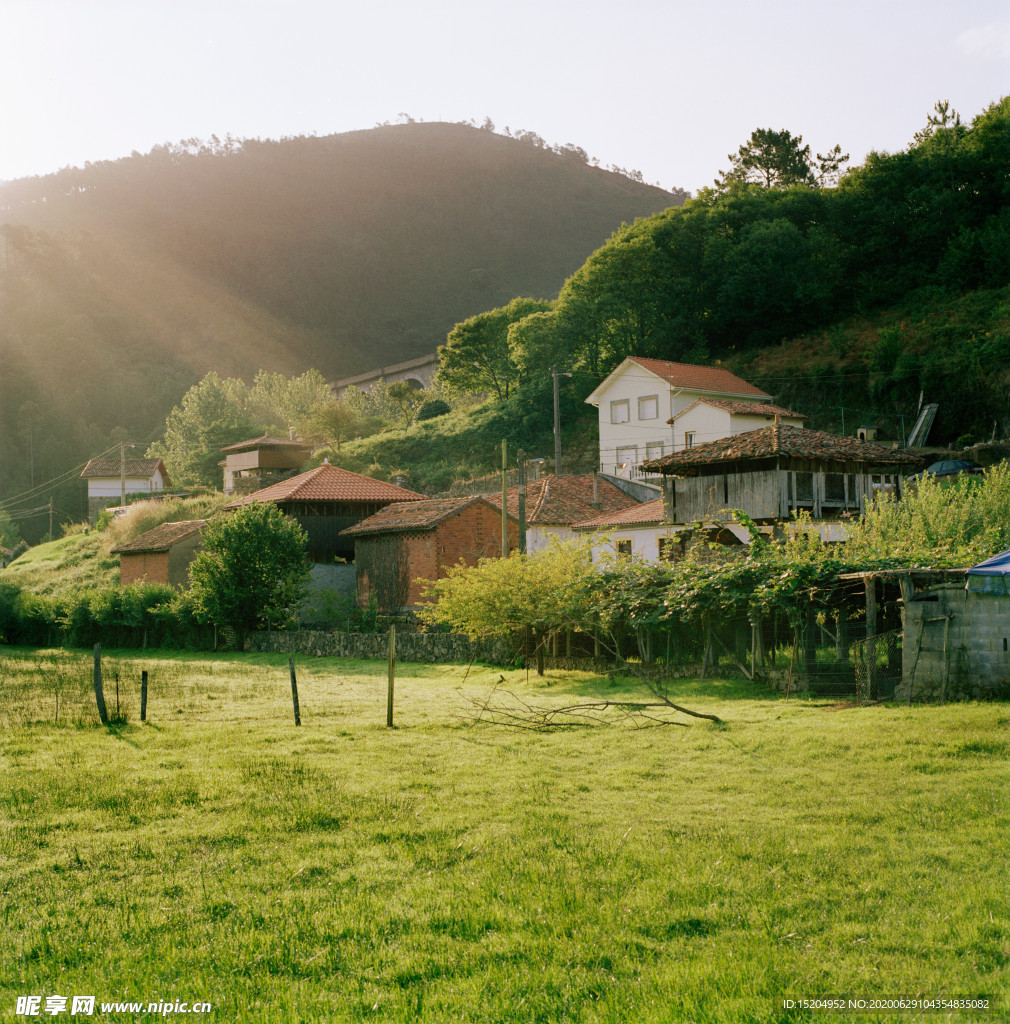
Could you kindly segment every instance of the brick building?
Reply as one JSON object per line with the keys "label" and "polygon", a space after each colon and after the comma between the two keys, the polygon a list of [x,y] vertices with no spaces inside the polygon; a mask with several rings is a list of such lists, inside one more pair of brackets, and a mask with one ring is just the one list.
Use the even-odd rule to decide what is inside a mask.
{"label": "brick building", "polygon": [[200,547],[202,529],[207,520],[195,520],[163,524],[122,545],[112,549],[112,553],[120,555],[120,582],[124,587],[136,582],[166,583],[179,586],[188,586],[188,568]]}
{"label": "brick building", "polygon": [[[343,531],[343,535],[354,540],[358,601],[365,606],[374,595],[380,611],[391,612],[420,604],[423,583],[417,580],[434,580],[444,576],[448,567],[462,562],[473,566],[481,557],[496,557],[501,555],[501,511],[482,497],[433,499],[390,504],[369,518]],[[518,522],[510,516],[506,522],[509,551],[518,548]]]}

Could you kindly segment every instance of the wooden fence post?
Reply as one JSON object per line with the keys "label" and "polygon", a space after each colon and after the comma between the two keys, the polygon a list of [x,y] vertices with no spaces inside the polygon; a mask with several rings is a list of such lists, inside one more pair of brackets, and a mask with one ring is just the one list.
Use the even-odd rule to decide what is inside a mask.
{"label": "wooden fence post", "polygon": [[140,718],[142,722],[146,721],[146,716],[148,692],[148,673],[145,669],[141,675],[141,707]]}
{"label": "wooden fence post", "polygon": [[297,726],[301,726],[299,702],[297,687],[296,675],[293,656],[289,660],[289,668],[293,705],[295,724]]}
{"label": "wooden fence post", "polygon": [[395,624],[391,624],[389,632],[388,671],[387,716],[387,727],[393,727],[394,689],[395,666],[395,649],[396,633]]}
{"label": "wooden fence post", "polygon": [[107,725],[109,720],[106,706],[104,698],[102,677],[101,656],[101,644],[99,643],[94,646],[94,687],[96,699],[100,720],[103,725]]}

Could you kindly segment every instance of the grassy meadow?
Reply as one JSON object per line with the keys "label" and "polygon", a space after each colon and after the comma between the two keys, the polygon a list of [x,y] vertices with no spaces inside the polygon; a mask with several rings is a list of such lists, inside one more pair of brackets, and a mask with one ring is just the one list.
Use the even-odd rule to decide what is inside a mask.
{"label": "grassy meadow", "polygon": [[[949,1015],[955,1021],[1006,1019],[1010,1003],[1010,902],[1007,898],[1010,821],[1010,708],[996,704],[858,707],[776,696],[737,680],[677,681],[674,700],[723,718],[723,724],[680,718],[687,726],[638,725],[615,714],[613,724],[541,732],[471,723],[466,698],[488,694],[500,671],[459,666],[398,665],[396,729],[385,728],[385,664],[324,659],[298,661],[302,727],[293,725],[286,658],[266,655],[174,656],[118,651],[105,662],[106,701],[114,712],[117,678],[125,724],[101,728],[90,697],[90,654],[0,648],[0,871],[5,941],[0,964],[0,1014],[13,1017],[17,995],[93,995],[100,1001],[209,1000],[213,1021],[757,1022],[849,1019],[845,1015],[780,1009],[781,998],[989,995],[996,1010]],[[507,671],[506,685],[537,705],[637,694],[636,685],[569,671],[537,678]],[[139,723],[137,682],[141,668],[150,671],[149,723]],[[921,1019],[904,1013],[855,1017],[866,1021]],[[154,1019],[154,1014],[98,1014],[90,1019]]]}

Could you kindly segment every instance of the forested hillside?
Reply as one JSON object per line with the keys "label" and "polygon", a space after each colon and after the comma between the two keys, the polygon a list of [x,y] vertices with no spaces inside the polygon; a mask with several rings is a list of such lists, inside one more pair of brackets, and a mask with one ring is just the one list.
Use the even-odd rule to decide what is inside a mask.
{"label": "forested hillside", "polygon": [[[0,501],[64,471],[123,437],[145,444],[160,434],[166,415],[192,384],[211,371],[250,380],[259,369],[297,375],[314,366],[331,379],[433,351],[456,322],[519,294],[553,297],[570,274],[619,226],[684,198],[589,164],[575,148],[550,149],[534,136],[519,140],[461,124],[406,124],[322,138],[184,143],[156,148],[151,153],[0,185]],[[82,485],[73,479],[57,496],[57,506],[75,514]]]}

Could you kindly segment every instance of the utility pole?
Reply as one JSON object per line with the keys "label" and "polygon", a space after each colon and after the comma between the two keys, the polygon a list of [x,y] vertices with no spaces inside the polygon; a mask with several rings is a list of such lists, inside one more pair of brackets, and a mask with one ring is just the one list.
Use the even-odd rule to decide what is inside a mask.
{"label": "utility pole", "polygon": [[121,440],[119,443],[120,449],[120,465],[121,487],[121,507],[126,505],[125,496],[126,498],[126,475],[125,452],[125,442]]}
{"label": "utility pole", "polygon": [[559,393],[559,367],[555,364],[551,367],[553,382],[554,422],[553,420],[555,456],[554,474],[560,477],[561,469],[561,449],[560,426]]}
{"label": "utility pole", "polygon": [[526,511],[525,507],[526,485],[525,453],[521,448],[517,454],[518,480],[518,518],[519,540],[519,552],[524,555],[527,553],[526,534]]}
{"label": "utility pole", "polygon": [[503,439],[502,444],[502,505],[501,528],[501,544],[502,558],[507,558],[509,553],[508,548],[508,537],[507,524],[508,520],[507,507],[507,441]]}
{"label": "utility pole", "polygon": [[51,542],[54,539],[53,530],[53,500],[51,495],[49,502],[48,510],[49,512],[49,538]]}

